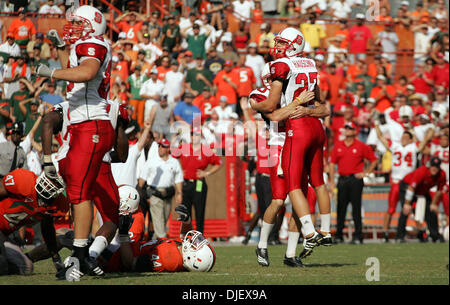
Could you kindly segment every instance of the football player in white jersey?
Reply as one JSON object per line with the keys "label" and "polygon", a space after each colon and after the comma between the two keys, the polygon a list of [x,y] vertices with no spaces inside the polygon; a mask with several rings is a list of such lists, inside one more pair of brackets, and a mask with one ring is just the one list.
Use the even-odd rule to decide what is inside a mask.
{"label": "football player in white jersey", "polygon": [[[330,219],[331,215],[329,194],[323,180],[323,148],[326,137],[321,121],[317,118],[329,115],[329,111],[320,99],[320,90],[318,86],[318,73],[314,60],[301,56],[305,45],[305,39],[302,33],[294,28],[285,28],[275,38],[275,45],[272,53],[277,59],[270,64],[270,76],[272,80],[272,85],[268,99],[262,102],[251,104],[252,108],[263,113],[271,112],[276,109],[277,105],[280,100],[286,104],[295,103],[300,94],[305,91],[311,92],[315,94],[314,102],[310,101],[304,109],[304,115],[299,118],[289,118],[286,122],[287,135],[282,154],[282,167],[288,193],[295,211],[300,218],[304,238],[304,249],[299,258],[307,257],[315,246],[320,245],[324,236],[315,230],[310,213],[309,206],[306,196],[308,188],[308,180],[315,189],[321,210]],[[322,110],[322,115],[313,115],[313,108]],[[324,232],[327,236],[330,232]]]}
{"label": "football player in white jersey", "polygon": [[[113,127],[117,133],[114,150],[105,154],[102,160],[100,170],[93,187],[93,201],[100,214],[102,217],[103,223],[97,232],[93,243],[89,248],[88,255],[80,265],[82,274],[99,275],[103,275],[103,271],[96,265],[96,258],[107,246],[111,242],[118,225],[117,201],[118,197],[118,189],[111,172],[111,162],[125,162],[128,155],[128,142],[125,132],[128,122],[128,113],[125,107],[114,101],[109,101],[108,113]],[[43,120],[42,132],[43,150],[45,155],[47,153],[51,154],[51,147],[52,135],[60,133],[63,143],[58,152],[52,155],[53,163],[44,163],[44,168],[52,177],[54,172],[59,172],[63,177],[67,177],[66,173],[67,167],[67,154],[70,149],[71,137],[71,126],[69,118],[69,102],[62,102],[54,107],[52,111],[45,116]]]}
{"label": "football player in white jersey", "polygon": [[[93,214],[91,202],[95,199],[93,190],[97,177],[101,170],[103,156],[113,147],[115,140],[115,131],[111,124],[107,109],[108,105],[106,100],[109,90],[111,63],[111,47],[103,38],[106,28],[106,20],[102,13],[94,7],[86,5],[68,11],[66,15],[69,21],[64,27],[64,35],[62,40],[56,30],[50,30],[47,35],[57,49],[63,69],[51,69],[45,65],[39,65],[36,70],[38,76],[67,81],[67,100],[69,104],[68,116],[70,123],[71,143],[65,159],[64,179],[67,183],[67,195],[73,207],[74,231],[74,244],[73,257],[78,258],[81,264],[89,257],[88,238],[91,229]],[[44,154],[44,163],[51,164],[51,155]],[[54,172],[44,168],[46,174],[50,179]],[[70,45],[70,52],[66,48],[66,43]]]}
{"label": "football player in white jersey", "polygon": [[433,135],[433,130],[429,129],[423,141],[419,145],[415,143],[414,135],[409,131],[405,130],[402,135],[400,143],[395,141],[389,142],[383,135],[379,126],[379,122],[375,120],[375,129],[379,140],[386,149],[392,153],[390,181],[391,186],[388,198],[388,209],[384,218],[384,236],[385,242],[389,242],[389,226],[393,215],[396,210],[397,205],[400,199],[400,183],[405,176],[413,171],[417,168],[417,154],[423,152],[427,144],[431,139]]}

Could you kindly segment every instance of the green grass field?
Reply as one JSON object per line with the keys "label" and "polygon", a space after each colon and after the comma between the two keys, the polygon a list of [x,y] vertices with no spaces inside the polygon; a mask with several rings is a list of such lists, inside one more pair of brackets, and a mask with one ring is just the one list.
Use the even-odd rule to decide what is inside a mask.
{"label": "green grass field", "polygon": [[[304,261],[308,268],[291,268],[283,265],[282,260],[287,245],[269,246],[270,267],[261,267],[256,263],[255,245],[243,246],[215,246],[217,258],[216,264],[210,273],[173,273],[109,274],[104,278],[83,277],[77,284],[84,285],[112,285],[116,284],[125,285],[302,285],[306,284],[339,285],[378,285],[437,285],[449,285],[449,272],[446,267],[449,262],[449,243],[431,244],[408,243],[406,244],[375,244],[353,245],[341,244],[326,248],[322,247],[315,250],[313,254]],[[50,260],[35,263],[34,276],[0,276],[0,285],[45,285],[74,284],[64,281],[56,281],[54,274],[54,268]],[[366,281],[366,273],[370,266],[366,265],[366,260],[370,257],[376,257],[379,261],[379,267],[380,281]],[[63,258],[69,254],[68,250],[63,250]],[[299,246],[298,251],[303,247]]]}

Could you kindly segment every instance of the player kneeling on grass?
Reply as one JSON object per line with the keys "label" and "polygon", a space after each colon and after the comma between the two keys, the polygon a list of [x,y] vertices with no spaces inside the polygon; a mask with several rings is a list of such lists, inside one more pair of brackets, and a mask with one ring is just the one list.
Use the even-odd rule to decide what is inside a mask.
{"label": "player kneeling on grass", "polygon": [[43,174],[38,177],[31,171],[24,169],[17,169],[4,176],[0,183],[0,275],[16,274],[29,275],[33,273],[33,263],[28,254],[24,254],[20,248],[8,239],[8,235],[25,225],[32,225],[40,221],[43,238],[45,242],[44,246],[48,249],[48,257],[52,257],[53,262],[57,270],[64,269],[58,252],[53,217],[57,211],[67,212],[69,207],[67,199],[62,193],[64,190],[64,183],[59,176],[52,182]]}
{"label": "player kneeling on grass", "polygon": [[[143,235],[144,226],[139,224],[142,212],[139,208],[139,195],[135,188],[128,186],[119,186],[120,200],[120,220],[117,238],[109,246],[97,259],[99,264],[106,273],[117,272],[173,272],[188,271],[207,272],[211,270],[215,262],[215,252],[209,243],[200,232],[192,230],[191,219],[187,207],[182,204],[174,209],[181,216],[177,219],[182,221],[181,227],[180,238],[176,239],[165,238],[149,241],[143,241],[133,238]],[[48,251],[45,245],[41,245],[31,251],[30,256],[36,261],[48,258]],[[58,237],[58,248],[71,247],[74,233],[70,231]],[[60,274],[60,278],[64,279],[64,275]]]}

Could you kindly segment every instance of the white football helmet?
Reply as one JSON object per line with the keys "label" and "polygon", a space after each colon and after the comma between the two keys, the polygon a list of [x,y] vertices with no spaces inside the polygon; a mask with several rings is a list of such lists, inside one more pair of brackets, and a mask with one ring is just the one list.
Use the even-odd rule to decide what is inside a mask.
{"label": "white football helmet", "polygon": [[203,272],[207,272],[211,270],[214,265],[215,261],[215,253],[208,241],[200,231],[190,230],[183,239],[182,246],[183,265],[188,271]]}
{"label": "white football helmet", "polygon": [[118,188],[120,199],[119,215],[124,215],[131,214],[137,211],[139,206],[140,198],[138,191],[133,187],[129,185],[120,185]]}
{"label": "white football helmet", "polygon": [[82,38],[89,36],[100,36],[104,34],[106,30],[106,20],[102,13],[96,8],[88,5],[84,5],[77,8],[72,12],[68,12],[67,15],[68,24],[64,25],[64,32],[63,39],[67,42],[73,44],[78,40]]}
{"label": "white football helmet", "polygon": [[[305,45],[305,39],[303,34],[298,30],[292,27],[288,27],[283,30],[274,38],[275,42],[275,46],[271,49],[271,53],[275,58],[292,57],[296,57],[301,55],[304,49]],[[280,45],[281,42],[284,45]]]}
{"label": "white football helmet", "polygon": [[46,202],[54,199],[60,194],[64,192],[65,186],[64,180],[58,175],[55,179],[49,179],[43,171],[36,180],[35,189],[38,195],[38,204],[41,206],[46,204],[45,200]]}
{"label": "white football helmet", "polygon": [[263,68],[261,72],[261,80],[265,88],[270,89],[270,84],[269,79],[271,74],[270,73],[270,63],[266,63]]}

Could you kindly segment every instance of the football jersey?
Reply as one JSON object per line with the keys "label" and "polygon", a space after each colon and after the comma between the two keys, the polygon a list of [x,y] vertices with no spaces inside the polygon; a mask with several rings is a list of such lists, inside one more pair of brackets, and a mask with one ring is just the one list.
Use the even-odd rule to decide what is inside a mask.
{"label": "football jersey", "polygon": [[446,174],[446,178],[448,182],[449,178],[449,146],[445,147],[443,147],[440,145],[432,143],[430,148],[430,152],[431,156],[436,156],[437,158],[438,156],[441,161],[441,168]]}
{"label": "football jersey", "polygon": [[[270,137],[268,144],[271,146],[274,145],[278,145],[283,146],[285,141],[285,137],[284,124],[283,122],[272,122],[263,116],[264,119],[269,127]],[[270,90],[266,88],[257,88],[250,93],[249,97],[253,99],[257,102],[261,102],[267,99],[269,95]],[[279,103],[278,108],[281,107]],[[283,95],[282,98],[283,101]]]}
{"label": "football jersey", "polygon": [[[137,271],[171,272],[176,272],[184,270],[183,261],[182,255],[178,247],[182,245],[182,241],[174,239],[168,239],[164,238],[159,240],[146,242],[142,242],[139,248],[139,257],[147,260],[148,265],[144,263],[141,267],[139,263],[136,264]],[[142,266],[148,266],[147,268],[145,267],[141,271]]]}
{"label": "football jersey", "polygon": [[[313,91],[315,90],[315,86],[319,84],[318,75],[318,71],[315,64],[315,61],[311,59],[303,57],[293,57],[289,58],[286,57],[278,59],[270,63],[270,71],[271,79],[283,82],[283,98],[281,101],[281,107],[285,106],[289,104],[305,90]],[[313,105],[313,101],[312,100],[308,106]]]}
{"label": "football jersey", "polygon": [[[60,132],[62,141],[62,144],[56,154],[52,155],[55,164],[57,167],[57,162],[65,158],[69,150],[70,136],[70,119],[69,121],[70,110],[69,112],[70,107],[69,102],[64,101],[54,106],[52,111],[59,112],[62,114],[63,119]],[[108,118],[111,122],[112,128],[116,129],[118,119],[120,112],[120,104],[115,101],[107,100],[107,105],[106,110],[108,114]],[[110,153],[108,151],[103,158],[104,162],[110,163],[111,161]]]}
{"label": "football jersey", "polygon": [[391,178],[394,183],[396,183],[404,178],[408,174],[410,173],[416,168],[418,148],[416,143],[412,143],[405,146],[403,146],[398,142],[392,142],[390,149],[392,153],[391,164]]}
{"label": "football jersey", "polygon": [[92,120],[108,120],[107,105],[107,96],[109,91],[111,67],[111,61],[112,55],[110,45],[101,36],[89,37],[81,39],[71,46],[68,67],[73,68],[79,66],[83,60],[90,58],[95,58],[100,62],[100,66],[99,70],[94,78],[88,82],[78,83],[69,82],[67,86],[67,97],[70,107],[69,119],[71,124]]}
{"label": "football jersey", "polygon": [[24,169],[16,169],[3,177],[3,182],[6,189],[8,191],[9,197],[0,200],[0,230],[3,234],[8,235],[23,225],[31,225],[41,221],[45,214],[51,214],[57,210],[58,208],[63,211],[68,211],[68,205],[66,201],[59,200],[60,198],[51,205],[46,207],[38,207],[37,196],[35,187],[37,176],[31,171]]}

